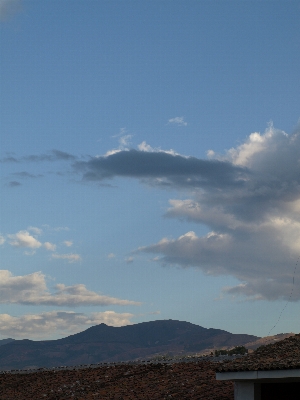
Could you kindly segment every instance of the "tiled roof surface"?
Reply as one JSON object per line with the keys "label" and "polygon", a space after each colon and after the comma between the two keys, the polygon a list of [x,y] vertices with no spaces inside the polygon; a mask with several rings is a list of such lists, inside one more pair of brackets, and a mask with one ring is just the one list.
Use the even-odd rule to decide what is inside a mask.
{"label": "tiled roof surface", "polygon": [[223,372],[268,370],[291,369],[300,369],[300,334],[296,334],[296,335],[285,339],[276,343],[267,345],[257,349],[255,352],[241,358],[229,361],[225,361],[219,364],[217,368],[217,372]]}
{"label": "tiled roof surface", "polygon": [[37,400],[46,399],[50,400],[67,399],[80,400],[99,399],[104,400],[113,399],[132,400],[136,399],[145,400],[181,399],[196,400],[234,400],[233,381],[216,381],[215,374],[215,363],[207,361],[197,362],[166,364],[128,365],[130,364],[104,366],[93,368],[77,369],[61,371],[44,371],[25,374],[17,374],[7,373],[0,375],[0,399],[11,400]]}

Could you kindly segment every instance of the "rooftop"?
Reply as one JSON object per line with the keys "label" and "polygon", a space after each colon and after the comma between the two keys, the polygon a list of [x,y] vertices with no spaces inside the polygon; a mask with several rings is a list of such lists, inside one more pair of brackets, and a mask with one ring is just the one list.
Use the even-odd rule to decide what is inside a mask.
{"label": "rooftop", "polygon": [[254,352],[244,357],[220,363],[217,368],[217,372],[228,372],[251,371],[281,370],[294,369],[300,369],[300,333],[273,344],[266,345],[259,348]]}
{"label": "rooftop", "polygon": [[167,364],[155,364],[151,363],[131,365],[127,364],[100,366],[96,368],[90,368],[62,370],[51,370],[29,373],[4,373],[0,375],[0,399],[13,400],[70,399],[87,400],[91,399],[111,400],[115,399],[142,400],[148,399],[155,400],[173,399],[202,400],[234,400],[233,382],[217,381],[215,377],[215,363],[208,361]]}

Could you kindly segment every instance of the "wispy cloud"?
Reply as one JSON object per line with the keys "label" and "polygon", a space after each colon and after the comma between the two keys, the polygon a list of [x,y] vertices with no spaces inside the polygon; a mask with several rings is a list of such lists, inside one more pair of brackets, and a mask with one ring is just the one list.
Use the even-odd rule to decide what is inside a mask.
{"label": "wispy cloud", "polygon": [[181,126],[187,126],[187,122],[184,121],[184,117],[176,117],[172,118],[168,120],[168,124],[173,124]]}
{"label": "wispy cloud", "polygon": [[71,229],[68,227],[55,227],[53,228],[49,228],[52,229],[52,230],[57,232],[64,231],[68,231]]}
{"label": "wispy cloud", "polygon": [[30,339],[41,340],[52,335],[63,337],[64,336],[77,333],[92,326],[104,323],[107,325],[119,327],[120,326],[130,325],[134,315],[130,313],[117,313],[113,311],[98,312],[89,314],[61,311],[53,311],[37,314],[28,314],[16,317],[6,314],[0,314],[0,334],[5,337],[11,337],[15,339]]}
{"label": "wispy cloud", "polygon": [[51,162],[60,161],[71,161],[76,159],[77,157],[66,152],[65,152],[55,149],[50,152],[45,154],[37,155],[32,155],[26,156],[21,158],[20,161],[38,162],[47,161]]}
{"label": "wispy cloud", "polygon": [[56,251],[56,245],[52,243],[48,242],[45,242],[43,245],[47,250],[52,251]]}
{"label": "wispy cloud", "polygon": [[68,247],[70,247],[74,244],[73,243],[70,239],[69,241],[67,240],[63,242],[64,245]]}
{"label": "wispy cloud", "polygon": [[158,153],[162,153],[169,154],[175,156],[175,155],[179,155],[181,154],[177,153],[172,149],[168,150],[163,150],[160,148],[154,148],[151,146],[145,141],[144,141],[138,145],[138,150],[145,152]]}
{"label": "wispy cloud", "polygon": [[17,172],[10,174],[17,177],[21,179],[34,178],[32,179],[43,177],[43,175],[41,174],[36,175],[25,171],[21,171],[23,172]]}
{"label": "wispy cloud", "polygon": [[17,158],[13,156],[7,156],[0,159],[1,164],[2,163],[17,163],[19,162]]}
{"label": "wispy cloud", "polygon": [[0,303],[5,304],[39,305],[54,306],[66,306],[70,307],[95,305],[102,306],[117,305],[121,306],[132,305],[140,305],[139,302],[124,300],[104,295],[88,290],[84,284],[80,284],[69,286],[62,284],[55,285],[55,290],[51,293],[48,289],[46,283],[45,275],[40,272],[37,272],[22,276],[13,276],[11,272],[7,270],[0,270]]}
{"label": "wispy cloud", "polygon": [[10,181],[8,184],[8,186],[12,188],[21,186],[22,184],[18,181]]}
{"label": "wispy cloud", "polygon": [[[55,149],[47,153],[39,154],[34,154],[26,156],[18,157],[12,156],[8,156],[1,159],[0,158],[0,162],[5,163],[10,163],[33,162],[45,162],[68,161],[73,161],[77,159],[77,157],[69,153],[59,150]],[[22,177],[33,177],[32,175],[26,172],[17,173],[17,174],[21,174]]]}
{"label": "wispy cloud", "polygon": [[8,19],[21,10],[21,0],[0,0],[0,19],[3,20],[4,20]]}
{"label": "wispy cloud", "polygon": [[56,254],[52,254],[52,258],[58,259],[62,259],[66,260],[70,263],[72,263],[76,262],[81,261],[81,256],[79,254],[73,253],[64,254],[60,254],[54,253]]}
{"label": "wispy cloud", "polygon": [[119,134],[112,137],[118,137],[119,145],[118,147],[111,150],[108,150],[104,156],[105,157],[110,156],[117,153],[121,151],[125,151],[129,150],[128,146],[129,146],[131,137],[133,136],[131,134],[127,134],[127,132],[126,128],[121,128]]}
{"label": "wispy cloud", "polygon": [[42,230],[42,229],[37,227],[29,226],[27,229],[32,232],[36,235],[41,235],[43,231]]}

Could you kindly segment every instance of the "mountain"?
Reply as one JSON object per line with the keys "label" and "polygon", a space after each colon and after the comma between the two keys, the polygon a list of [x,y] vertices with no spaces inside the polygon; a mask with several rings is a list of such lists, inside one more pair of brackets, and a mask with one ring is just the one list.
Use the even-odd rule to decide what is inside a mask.
{"label": "mountain", "polygon": [[89,364],[103,362],[127,361],[141,358],[145,359],[155,355],[169,353],[173,354],[201,352],[206,349],[233,347],[258,340],[257,336],[242,334],[233,334],[223,330],[202,327],[191,323],[173,320],[156,320],[158,321],[147,322],[121,327],[113,327],[102,324],[92,327],[84,331],[62,339],[45,341],[17,340],[0,346],[0,370],[32,368],[37,367],[51,367],[69,365]]}

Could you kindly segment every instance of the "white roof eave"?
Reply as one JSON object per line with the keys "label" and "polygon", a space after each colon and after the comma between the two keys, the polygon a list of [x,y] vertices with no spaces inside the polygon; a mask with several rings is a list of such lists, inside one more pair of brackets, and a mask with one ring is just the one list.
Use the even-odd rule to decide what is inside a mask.
{"label": "white roof eave", "polygon": [[247,380],[270,379],[294,378],[300,378],[300,369],[284,369],[282,370],[274,370],[252,371],[245,371],[223,372],[216,372],[216,380]]}

